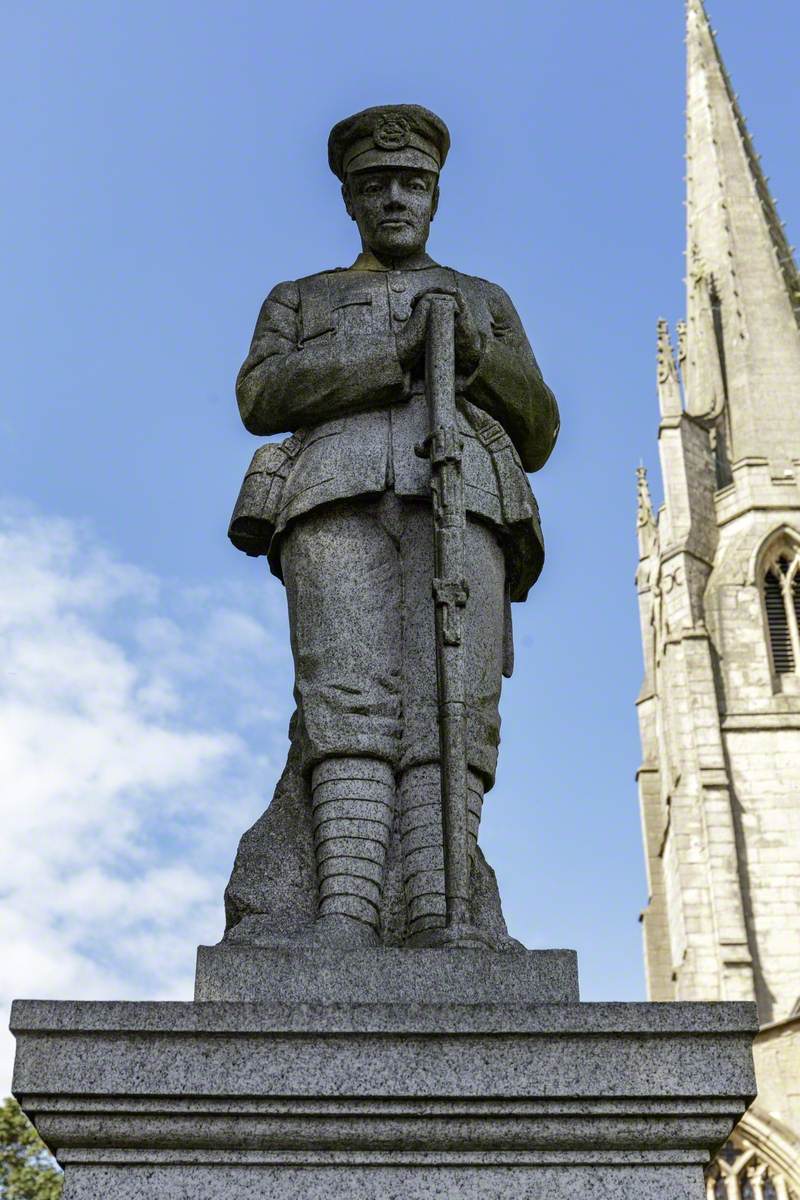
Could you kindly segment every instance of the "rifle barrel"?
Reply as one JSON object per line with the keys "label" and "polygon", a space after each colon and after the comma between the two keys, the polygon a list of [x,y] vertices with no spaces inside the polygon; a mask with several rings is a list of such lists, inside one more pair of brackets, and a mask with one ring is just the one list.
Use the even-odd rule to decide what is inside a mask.
{"label": "rifle barrel", "polygon": [[435,563],[434,593],[445,887],[448,926],[466,926],[469,922],[469,862],[467,808],[466,715],[464,641],[464,611],[469,591],[465,576],[465,512],[462,464],[463,442],[458,425],[455,389],[455,300],[448,296],[431,296],[426,345],[426,386],[430,423],[429,448],[433,505]]}

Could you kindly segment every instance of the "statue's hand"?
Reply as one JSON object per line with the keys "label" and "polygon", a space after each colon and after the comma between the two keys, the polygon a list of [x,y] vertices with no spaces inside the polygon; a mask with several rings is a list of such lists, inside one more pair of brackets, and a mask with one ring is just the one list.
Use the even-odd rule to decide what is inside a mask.
{"label": "statue's hand", "polygon": [[419,362],[423,356],[426,342],[427,325],[429,308],[428,293],[424,293],[416,299],[411,315],[395,336],[398,357],[404,371],[411,371]]}
{"label": "statue's hand", "polygon": [[455,331],[455,358],[457,375],[470,376],[478,367],[482,354],[482,342],[479,330],[464,296],[460,289],[453,291],[457,304]]}
{"label": "statue's hand", "polygon": [[470,376],[476,369],[481,359],[482,347],[480,334],[465,298],[460,289],[439,287],[422,293],[416,299],[412,313],[404,328],[396,336],[399,357],[404,370],[413,369],[424,354],[429,306],[429,296],[434,295],[450,295],[456,302],[455,333],[455,352],[456,370],[459,376]]}

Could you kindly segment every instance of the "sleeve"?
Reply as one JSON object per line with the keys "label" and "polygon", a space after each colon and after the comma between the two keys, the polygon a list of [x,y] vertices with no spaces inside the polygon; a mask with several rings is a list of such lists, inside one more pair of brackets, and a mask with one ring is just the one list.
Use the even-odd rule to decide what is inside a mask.
{"label": "sleeve", "polygon": [[281,283],[274,288],[261,308],[248,356],[237,377],[236,394],[242,421],[250,432],[263,436],[286,432],[348,414],[394,403],[406,394],[408,381],[399,362],[393,334],[352,337],[346,340],[325,336],[302,342],[301,289],[297,283]]}
{"label": "sleeve", "polygon": [[553,449],[559,430],[559,414],[555,396],[544,381],[519,317],[508,295],[497,285],[489,285],[488,299],[491,318],[491,332],[483,335],[483,353],[478,367],[466,383],[464,393],[470,401],[487,412],[503,425],[517,448],[526,471],[536,471],[544,465]]}

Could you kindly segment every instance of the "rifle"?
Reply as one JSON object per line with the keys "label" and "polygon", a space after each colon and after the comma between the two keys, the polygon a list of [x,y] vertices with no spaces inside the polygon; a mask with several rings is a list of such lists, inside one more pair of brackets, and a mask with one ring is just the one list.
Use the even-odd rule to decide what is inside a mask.
{"label": "rifle", "polygon": [[465,571],[465,536],[466,518],[462,468],[463,442],[458,426],[455,387],[455,352],[454,343],[456,300],[449,295],[431,295],[426,344],[426,390],[429,412],[429,435],[425,446],[430,460],[434,532],[434,572],[433,587],[436,629],[436,653],[446,911],[445,941],[470,940],[469,899],[469,858],[467,812],[466,696],[464,649],[464,612],[469,592]]}

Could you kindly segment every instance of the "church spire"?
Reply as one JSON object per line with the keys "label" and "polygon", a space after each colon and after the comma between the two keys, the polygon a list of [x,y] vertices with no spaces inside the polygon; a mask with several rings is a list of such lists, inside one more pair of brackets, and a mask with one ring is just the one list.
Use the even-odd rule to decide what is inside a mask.
{"label": "church spire", "polygon": [[696,416],[724,417],[729,462],[753,457],[779,461],[800,458],[800,280],[795,262],[721,57],[702,0],[687,0],[688,95],[687,116],[687,253],[688,327],[685,377],[688,411]]}

